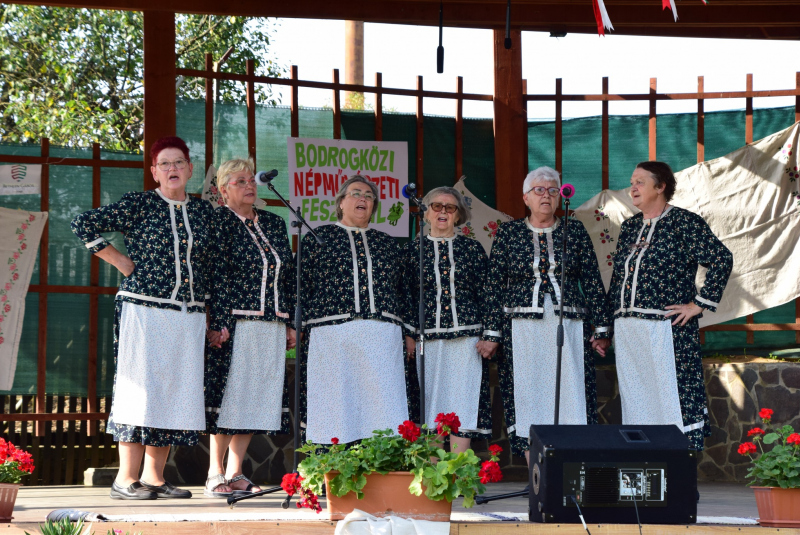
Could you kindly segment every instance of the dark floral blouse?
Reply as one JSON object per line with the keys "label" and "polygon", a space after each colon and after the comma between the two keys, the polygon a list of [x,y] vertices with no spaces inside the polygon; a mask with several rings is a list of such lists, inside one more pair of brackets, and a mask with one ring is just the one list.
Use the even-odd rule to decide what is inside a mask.
{"label": "dark floral blouse", "polygon": [[501,224],[493,243],[485,286],[487,310],[484,339],[502,343],[502,325],[510,318],[527,318],[542,319],[544,310],[544,295],[550,293],[557,315],[562,294],[564,294],[564,318],[590,320],[594,326],[594,336],[599,339],[610,337],[611,315],[606,303],[605,292],[592,242],[583,224],[579,220],[570,219],[567,244],[568,258],[565,274],[567,278],[566,291],[561,280],[562,239],[564,227],[561,219],[548,229],[535,229],[526,218]]}
{"label": "dark floral blouse", "polygon": [[[484,306],[483,288],[488,262],[483,248],[477,241],[459,235],[453,238],[433,238],[428,236],[423,241],[426,339],[450,339],[467,336],[478,336],[482,335]],[[419,327],[418,315],[419,299],[419,241],[413,240],[403,246],[402,293],[406,310],[404,316],[406,335],[415,337]]]}
{"label": "dark floral blouse", "polygon": [[71,228],[93,255],[110,244],[101,234],[105,232],[122,232],[128,255],[135,265],[133,273],[122,281],[115,299],[152,307],[179,310],[184,301],[190,312],[205,312],[205,299],[209,297],[209,279],[212,254],[210,250],[210,226],[213,210],[211,203],[187,195],[187,200],[181,202],[170,200],[157,189],[144,192],[133,192],[123,195],[122,200],[80,214],[73,219]]}
{"label": "dark floral blouse", "polygon": [[324,325],[339,324],[355,319],[372,319],[392,322],[402,326],[402,309],[400,295],[400,248],[394,238],[379,230],[350,227],[338,223],[319,227],[315,231],[326,242],[320,246],[311,234],[303,237],[301,265],[303,281],[303,326],[309,328]]}
{"label": "dark floral blouse", "polygon": [[237,319],[289,322],[295,299],[293,269],[293,258],[284,221],[278,215],[256,208],[256,221],[241,217],[225,205],[214,210],[213,225],[218,256],[214,266],[213,295],[211,310],[211,329],[219,331],[224,327],[230,328]]}
{"label": "dark floral blouse", "polygon": [[[614,317],[636,317],[654,319],[664,318],[665,306],[692,302],[705,309],[714,312],[719,303],[733,266],[732,254],[713,233],[703,218],[695,213],[680,208],[669,206],[661,216],[646,221],[640,213],[623,222],[618,239],[618,245],[614,257],[614,269],[608,295],[609,308],[613,311]],[[699,265],[708,268],[703,288],[698,292],[695,283],[695,279]]]}

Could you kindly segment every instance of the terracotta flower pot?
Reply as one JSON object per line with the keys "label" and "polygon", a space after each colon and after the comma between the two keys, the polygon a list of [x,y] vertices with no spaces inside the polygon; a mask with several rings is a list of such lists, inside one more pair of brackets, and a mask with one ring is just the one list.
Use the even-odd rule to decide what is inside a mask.
{"label": "terracotta flower pot", "polygon": [[12,518],[12,514],[18,491],[20,484],[0,483],[0,522],[9,522]]}
{"label": "terracotta flower pot", "polygon": [[364,498],[359,500],[353,492],[349,493],[343,497],[332,496],[328,482],[339,473],[331,472],[325,475],[327,499],[327,508],[331,520],[341,520],[356,508],[378,517],[394,516],[433,521],[449,521],[452,504],[446,500],[436,501],[428,499],[425,495],[415,496],[408,489],[413,479],[413,475],[409,472],[391,472],[385,475],[374,473],[367,476],[367,483],[363,490]]}
{"label": "terracotta flower pot", "polygon": [[800,488],[786,489],[778,487],[754,487],[754,491],[759,514],[759,525],[767,527],[800,527]]}

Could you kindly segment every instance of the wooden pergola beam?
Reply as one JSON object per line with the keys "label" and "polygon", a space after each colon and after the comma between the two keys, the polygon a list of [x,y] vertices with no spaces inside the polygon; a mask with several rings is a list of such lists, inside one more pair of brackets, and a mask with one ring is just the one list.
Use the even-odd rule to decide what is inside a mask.
{"label": "wooden pergola beam", "polygon": [[[679,19],[676,23],[670,10],[662,10],[658,3],[635,0],[606,0],[605,4],[615,29],[610,35],[629,35],[758,39],[800,39],[800,0],[716,0],[706,5],[701,2],[682,2],[677,5]],[[272,0],[240,0],[236,2],[219,2],[215,0],[173,0],[169,2],[154,0],[12,0],[12,3],[73,7],[247,16],[356,20],[367,22],[435,26],[438,22],[439,0],[350,0],[346,2],[331,2],[327,0],[298,0],[291,2]],[[597,34],[590,0],[513,0],[511,22],[514,30]],[[505,0],[444,0],[444,25],[452,27],[497,29],[505,26]]]}

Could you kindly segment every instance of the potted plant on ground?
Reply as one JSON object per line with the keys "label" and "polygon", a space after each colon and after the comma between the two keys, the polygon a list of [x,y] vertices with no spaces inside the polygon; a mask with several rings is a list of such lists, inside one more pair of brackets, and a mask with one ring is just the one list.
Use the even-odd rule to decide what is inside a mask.
{"label": "potted plant on ground", "polygon": [[31,454],[23,450],[18,449],[11,443],[0,438],[0,522],[10,522],[20,483],[22,477],[32,473],[34,469]]}
{"label": "potted plant on ground", "polygon": [[[789,425],[774,429],[771,424],[773,410],[764,407],[759,413],[765,429],[757,427],[750,430],[747,434],[753,441],[743,443],[738,447],[738,452],[749,457],[753,464],[746,477],[753,479],[747,485],[753,485],[759,514],[759,522],[762,526],[773,527],[800,527],[800,435]],[[769,445],[773,446],[768,451],[764,448]]]}
{"label": "potted plant on ground", "polygon": [[309,442],[299,449],[307,457],[298,465],[298,472],[285,475],[281,486],[291,495],[298,492],[303,496],[297,507],[306,507],[321,512],[317,497],[325,486],[329,511],[332,520],[340,520],[356,507],[376,516],[396,516],[428,520],[449,521],[452,501],[462,495],[464,507],[473,507],[475,496],[485,492],[485,483],[500,481],[503,477],[497,461],[502,448],[495,445],[490,446],[490,460],[482,461],[472,450],[447,452],[442,447],[443,437],[452,432],[457,433],[461,423],[455,413],[446,414],[440,413],[436,419],[436,433],[429,432],[426,426],[420,427],[408,420],[398,427],[398,435],[389,429],[373,431],[373,436],[348,447],[338,443],[338,438],[332,438],[332,445],[326,449]]}

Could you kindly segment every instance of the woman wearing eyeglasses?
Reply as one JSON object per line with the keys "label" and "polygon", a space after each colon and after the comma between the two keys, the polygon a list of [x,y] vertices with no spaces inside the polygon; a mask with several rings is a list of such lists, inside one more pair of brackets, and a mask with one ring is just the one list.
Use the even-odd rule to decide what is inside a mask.
{"label": "woman wearing eyeglasses", "polygon": [[353,175],[342,184],[334,200],[338,222],[316,228],[317,235],[325,241],[319,245],[313,236],[307,234],[302,240],[303,326],[302,349],[308,357],[300,371],[301,389],[301,422],[305,423],[306,439],[318,444],[331,444],[333,438],[346,443],[370,437],[373,430],[396,428],[408,418],[407,400],[403,357],[402,311],[400,294],[400,249],[395,239],[383,232],[369,228],[370,219],[377,209],[378,188],[361,175]]}
{"label": "woman wearing eyeglasses", "polygon": [[[289,318],[294,302],[293,258],[284,221],[277,215],[254,207],[257,193],[253,160],[233,159],[222,164],[217,173],[217,185],[225,204],[215,210],[213,227],[218,253],[214,268],[213,293],[209,339],[210,351],[206,369],[205,387],[207,429],[210,435],[210,465],[204,494],[213,498],[260,491],[242,472],[242,465],[247,448],[254,434],[276,434],[281,432],[284,414],[288,428],[288,407],[285,403],[285,350],[295,347],[295,332]],[[226,449],[228,453],[227,471],[222,465]]]}
{"label": "woman wearing eyeglasses", "polygon": [[501,225],[492,246],[486,288],[488,313],[481,350],[484,355],[495,351],[499,343],[503,343],[503,356],[497,365],[503,397],[508,434],[515,454],[528,456],[529,429],[532,424],[553,424],[556,376],[558,315],[562,298],[564,306],[564,339],[561,374],[559,424],[589,424],[597,422],[596,381],[592,348],[603,349],[609,345],[611,317],[606,305],[604,289],[591,239],[580,221],[570,218],[566,231],[568,256],[565,271],[566,280],[562,280],[562,241],[565,231],[563,221],[554,215],[559,203],[560,178],[556,171],[548,167],[541,167],[528,174],[523,184],[523,201],[531,212],[530,216]]}
{"label": "woman wearing eyeglasses", "polygon": [[[713,233],[701,216],[669,204],[676,188],[676,180],[668,164],[649,160],[638,164],[632,175],[630,193],[633,203],[641,212],[622,223],[614,260],[614,269],[608,296],[609,309],[613,311],[616,362],[624,424],[674,424],[686,434],[693,448],[702,451],[704,436],[710,436],[699,339],[699,319],[704,309],[714,312],[720,301],[733,265],[732,254]],[[699,292],[695,284],[698,266],[707,268],[705,280]]]}
{"label": "woman wearing eyeglasses", "polygon": [[[452,187],[439,187],[429,192],[422,201],[428,208],[424,216],[431,232],[423,239],[423,268],[425,299],[425,422],[432,426],[437,414],[455,412],[459,417],[461,425],[459,433],[450,435],[451,450],[464,451],[470,448],[470,439],[491,438],[491,403],[489,395],[489,360],[481,358],[476,347],[482,333],[484,308],[483,285],[487,269],[486,254],[478,241],[456,234],[455,227],[469,221],[471,213],[460,192]],[[407,300],[405,316],[406,327],[405,338],[407,356],[414,359],[419,328],[418,314],[419,300],[419,242],[413,239],[403,247],[403,292]],[[410,385],[409,391],[419,393],[419,385]],[[417,410],[410,416],[416,421],[420,415]],[[419,374],[421,364],[417,359],[416,367]]]}
{"label": "woman wearing eyeglasses", "polygon": [[[192,493],[175,487],[164,480],[163,473],[170,446],[193,446],[206,426],[203,395],[203,361],[206,326],[206,299],[210,291],[210,273],[212,254],[209,226],[213,211],[210,203],[187,195],[186,185],[193,171],[187,146],[180,138],[168,137],[157,140],[150,149],[152,176],[159,186],[156,190],[126,193],[119,201],[77,215],[72,222],[72,229],[89,251],[117,268],[124,276],[115,299],[114,346],[116,367],[112,405],[107,429],[119,444],[120,468],[111,489],[110,497],[120,499],[190,498]],[[124,235],[125,253],[118,251],[101,233],[120,232]],[[145,460],[141,479],[139,475],[143,455]]]}

